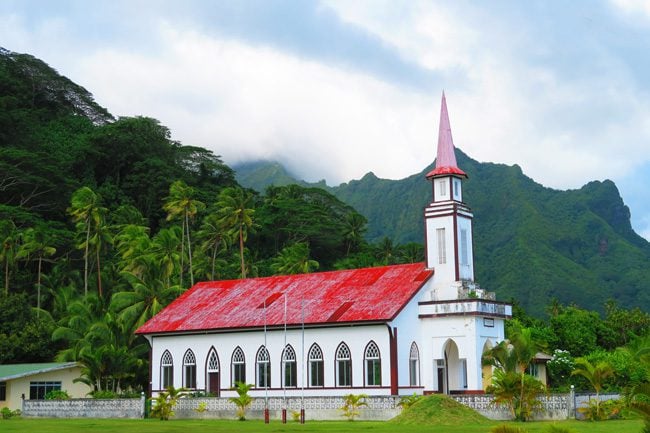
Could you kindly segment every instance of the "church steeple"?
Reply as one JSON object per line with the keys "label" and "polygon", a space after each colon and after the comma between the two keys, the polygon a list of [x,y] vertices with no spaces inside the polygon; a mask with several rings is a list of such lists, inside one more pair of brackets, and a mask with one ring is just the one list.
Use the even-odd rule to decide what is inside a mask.
{"label": "church steeple", "polygon": [[436,165],[434,169],[425,176],[428,178],[444,175],[457,175],[467,178],[466,173],[457,167],[455,152],[448,113],[445,94],[443,90],[440,117],[438,141],[437,150]]}
{"label": "church steeple", "polygon": [[468,175],[457,166],[445,95],[443,91],[441,107],[436,166],[425,177],[432,182],[433,201],[425,209],[425,218],[427,267],[435,269],[438,293],[448,293],[443,296],[452,296],[453,291],[447,292],[459,282],[466,280],[473,281],[472,213],[469,207],[462,200],[462,181]]}

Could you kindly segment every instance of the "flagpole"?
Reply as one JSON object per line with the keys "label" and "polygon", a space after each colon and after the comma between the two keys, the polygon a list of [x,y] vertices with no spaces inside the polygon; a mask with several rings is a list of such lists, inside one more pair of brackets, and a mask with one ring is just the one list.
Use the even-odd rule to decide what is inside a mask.
{"label": "flagpole", "polygon": [[267,425],[269,422],[268,394],[269,379],[268,368],[270,361],[270,355],[267,344],[267,318],[266,299],[264,302],[264,348],[268,357],[267,361],[264,365],[265,392],[265,402],[264,417],[264,421]]}
{"label": "flagpole", "polygon": [[283,400],[282,419],[282,423],[286,424],[287,405],[286,404],[286,360],[287,338],[287,297],[285,291],[284,296],[284,344],[282,364],[282,369],[281,380],[283,387]]}
{"label": "flagpole", "polygon": [[305,329],[304,302],[304,298],[301,298],[301,327],[302,331],[301,344],[301,368],[302,372],[301,385],[301,400],[300,421],[301,425],[305,423],[304,394],[304,388],[306,372],[305,363],[305,352],[304,347],[305,333]]}

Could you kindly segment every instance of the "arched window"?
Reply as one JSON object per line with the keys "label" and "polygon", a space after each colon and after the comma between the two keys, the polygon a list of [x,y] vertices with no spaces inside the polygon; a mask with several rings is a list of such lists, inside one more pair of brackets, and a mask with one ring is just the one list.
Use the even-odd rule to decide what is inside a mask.
{"label": "arched window", "polygon": [[268,351],[265,346],[261,346],[258,352],[256,360],[257,366],[257,387],[262,388],[271,388],[271,383],[270,356]]}
{"label": "arched window", "polygon": [[296,387],[297,385],[296,355],[294,350],[291,345],[287,345],[284,350],[282,355],[283,385],[285,387]]}
{"label": "arched window", "polygon": [[196,389],[196,359],[194,354],[189,348],[185,354],[183,360],[183,386],[188,389]]}
{"label": "arched window", "polygon": [[311,347],[308,354],[309,371],[309,386],[314,387],[320,387],[324,386],[324,371],[323,354],[321,349],[315,342]]}
{"label": "arched window", "polygon": [[246,383],[246,371],[245,356],[243,351],[240,347],[236,347],[232,355],[231,360],[231,376],[232,386],[235,386],[236,382]]}
{"label": "arched window", "polygon": [[381,386],[381,361],[380,352],[375,342],[371,341],[366,347],[364,355],[365,370],[366,386]]}
{"label": "arched window", "polygon": [[342,387],[348,387],[352,386],[351,354],[349,348],[346,344],[342,342],[339,345],[336,352],[336,367],[337,386]]}
{"label": "arched window", "polygon": [[212,347],[209,352],[208,357],[206,363],[206,389],[208,393],[215,396],[219,396],[220,390],[220,368],[219,359],[216,351],[214,347]]}
{"label": "arched window", "polygon": [[161,362],[160,366],[161,370],[161,378],[162,390],[174,385],[173,384],[173,360],[172,356],[170,352],[166,350],[163,354],[161,358]]}
{"label": "arched window", "polygon": [[419,351],[416,343],[412,342],[409,355],[409,382],[410,386],[419,386]]}

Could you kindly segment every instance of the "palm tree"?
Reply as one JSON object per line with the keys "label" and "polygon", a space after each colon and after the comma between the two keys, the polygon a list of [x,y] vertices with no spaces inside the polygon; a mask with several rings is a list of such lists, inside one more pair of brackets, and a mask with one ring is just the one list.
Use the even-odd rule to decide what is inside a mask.
{"label": "palm tree", "polygon": [[[531,328],[522,327],[518,322],[514,322],[509,330],[510,338],[501,342],[484,354],[483,362],[488,365],[496,366],[494,387],[490,389],[496,393],[501,392],[505,397],[497,395],[497,399],[512,398],[511,406],[516,419],[524,420],[529,416],[536,401],[536,397],[544,388],[540,381],[525,373],[538,352],[543,349],[543,345],[534,339]],[[512,389],[512,382],[514,377],[518,378],[517,391],[519,396],[513,397],[510,393]],[[503,372],[497,375],[499,371]]]}
{"label": "palm tree", "polygon": [[201,249],[206,252],[211,251],[210,268],[210,279],[215,280],[215,269],[218,253],[223,249],[229,248],[231,241],[231,234],[224,225],[222,220],[215,214],[208,214],[203,220],[201,228],[197,234],[198,238],[202,240]]}
{"label": "palm tree", "polygon": [[187,243],[190,273],[190,282],[193,287],[194,281],[190,233],[190,220],[199,212],[205,208],[205,204],[193,198],[195,193],[194,189],[183,182],[179,180],[174,182],[170,186],[170,191],[163,208],[168,213],[167,220],[169,221],[180,217],[182,226],[181,255],[180,284],[182,287],[183,271],[183,260],[185,240],[187,238]]}
{"label": "palm tree", "polygon": [[34,257],[38,264],[37,275],[37,317],[39,316],[41,307],[41,285],[42,263],[45,258],[50,257],[56,253],[56,248],[50,246],[50,241],[45,234],[43,229],[37,230],[33,228],[29,228],[22,234],[23,242],[16,256],[17,259],[24,258],[29,261],[31,257]]}
{"label": "palm tree", "polygon": [[376,248],[376,256],[382,265],[388,265],[392,263],[393,257],[395,253],[395,247],[392,240],[388,237],[384,237],[379,243]]}
{"label": "palm tree", "polygon": [[84,296],[87,296],[88,290],[88,269],[89,253],[91,233],[94,228],[103,223],[103,217],[107,210],[101,206],[101,198],[88,187],[82,187],[74,192],[71,199],[71,206],[66,210],[76,224],[77,228],[80,232],[85,232],[85,240],[79,244],[79,248],[84,248]]}
{"label": "palm tree", "polygon": [[247,384],[243,382],[235,382],[234,390],[238,393],[238,397],[232,397],[228,399],[237,406],[237,415],[239,420],[243,421],[245,418],[246,411],[252,402],[252,397],[248,393],[253,386],[252,384]]}
{"label": "palm tree", "polygon": [[[179,255],[179,242],[181,242],[179,230],[178,226],[160,230],[152,240],[151,250],[149,253],[149,258],[160,274],[160,278],[164,279],[166,288],[171,286],[171,277],[174,273],[176,269],[182,268],[182,253]],[[179,282],[179,287],[182,287],[182,278]]]}
{"label": "palm tree", "polygon": [[614,375],[614,367],[606,361],[598,361],[595,365],[585,358],[578,358],[574,361],[576,367],[572,373],[572,375],[579,375],[584,377],[589,382],[596,392],[596,415],[599,419],[601,415],[600,406],[599,394],[607,378]]}
{"label": "palm tree", "polygon": [[271,266],[272,271],[276,274],[287,275],[309,273],[319,268],[319,263],[318,262],[309,258],[310,253],[308,244],[305,242],[300,242],[284,248],[277,257],[273,259]]}
{"label": "palm tree", "polygon": [[219,196],[217,205],[219,209],[218,214],[220,218],[220,222],[225,227],[229,227],[234,233],[238,234],[240,255],[241,277],[246,279],[246,271],[244,259],[244,244],[248,235],[248,231],[254,226],[253,219],[254,209],[252,208],[254,195],[241,188],[229,187],[222,190]]}
{"label": "palm tree", "polygon": [[161,310],[181,293],[181,288],[178,286],[167,287],[160,279],[151,277],[145,280],[129,272],[121,272],[120,274],[129,284],[133,290],[117,292],[112,296],[111,305],[111,309],[119,313],[120,318],[134,330],[142,325]]}
{"label": "palm tree", "polygon": [[5,295],[8,295],[9,291],[9,286],[11,267],[15,264],[17,245],[19,237],[19,233],[13,221],[11,220],[0,221],[0,261],[2,261],[4,270],[4,287]]}
{"label": "palm tree", "polygon": [[356,249],[362,244],[364,235],[367,229],[367,221],[364,216],[356,212],[352,212],[346,216],[343,225],[343,238],[346,244],[346,256],[348,256],[353,248]]}

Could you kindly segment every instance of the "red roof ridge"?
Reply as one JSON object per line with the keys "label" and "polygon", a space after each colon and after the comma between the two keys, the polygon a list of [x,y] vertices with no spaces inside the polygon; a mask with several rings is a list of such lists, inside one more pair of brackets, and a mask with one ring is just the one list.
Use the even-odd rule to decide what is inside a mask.
{"label": "red roof ridge", "polygon": [[137,330],[136,334],[146,334],[241,328],[252,328],[284,325],[286,320],[287,325],[300,325],[304,313],[304,324],[326,324],[356,322],[391,321],[433,274],[433,270],[427,269],[424,263],[407,264],[331,271],[305,274],[204,282],[196,284]]}

